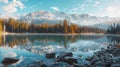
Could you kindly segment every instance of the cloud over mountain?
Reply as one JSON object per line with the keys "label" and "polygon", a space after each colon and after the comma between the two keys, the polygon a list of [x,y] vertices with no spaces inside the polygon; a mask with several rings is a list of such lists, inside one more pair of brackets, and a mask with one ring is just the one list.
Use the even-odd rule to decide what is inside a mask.
{"label": "cloud over mountain", "polygon": [[18,8],[22,9],[26,7],[25,6],[20,0],[13,0],[10,2],[7,0],[3,0],[4,4],[5,2],[6,4],[7,5],[3,6],[3,10],[8,13],[15,13],[18,9]]}

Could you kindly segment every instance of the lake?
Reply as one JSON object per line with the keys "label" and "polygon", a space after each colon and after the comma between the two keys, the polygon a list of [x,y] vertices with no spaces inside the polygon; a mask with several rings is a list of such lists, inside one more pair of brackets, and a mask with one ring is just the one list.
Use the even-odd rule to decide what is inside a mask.
{"label": "lake", "polygon": [[[0,36],[0,65],[1,63],[3,58],[8,57],[14,57],[19,58],[19,61],[16,63],[10,65],[6,65],[6,66],[11,67],[24,67],[35,62],[36,61],[41,60],[45,62],[46,64],[51,65],[52,63],[55,59],[49,59],[45,58],[45,54],[54,52],[58,55],[62,52],[72,52],[74,57],[78,59],[79,59],[80,56],[82,56],[81,60],[77,61],[81,64],[84,63],[88,63],[83,59],[89,56],[92,56],[94,52],[98,51],[104,48],[105,50],[109,44],[113,44],[118,43],[120,42],[120,36],[100,35],[6,35],[4,36]],[[70,66],[64,63],[61,63],[58,67],[68,66]]]}

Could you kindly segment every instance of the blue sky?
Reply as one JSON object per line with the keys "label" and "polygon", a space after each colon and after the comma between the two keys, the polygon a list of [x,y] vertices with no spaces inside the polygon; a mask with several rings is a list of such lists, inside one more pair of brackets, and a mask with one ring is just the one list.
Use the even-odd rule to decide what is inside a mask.
{"label": "blue sky", "polygon": [[116,17],[120,17],[120,0],[0,0],[0,12],[2,16],[13,15],[13,16],[16,15],[26,14],[37,11],[42,10],[50,11],[51,12],[56,12],[56,11],[60,12],[64,12],[70,14],[88,14],[98,16],[105,16]]}

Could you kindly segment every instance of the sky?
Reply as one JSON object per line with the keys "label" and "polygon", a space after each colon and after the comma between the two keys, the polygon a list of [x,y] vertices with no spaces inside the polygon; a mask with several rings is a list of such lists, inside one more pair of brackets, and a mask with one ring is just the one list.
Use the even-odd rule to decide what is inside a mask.
{"label": "sky", "polygon": [[4,16],[11,15],[11,16],[22,15],[37,11],[42,10],[44,10],[52,12],[64,12],[70,14],[88,14],[98,16],[103,16],[116,17],[120,17],[120,0],[0,0],[0,15]]}

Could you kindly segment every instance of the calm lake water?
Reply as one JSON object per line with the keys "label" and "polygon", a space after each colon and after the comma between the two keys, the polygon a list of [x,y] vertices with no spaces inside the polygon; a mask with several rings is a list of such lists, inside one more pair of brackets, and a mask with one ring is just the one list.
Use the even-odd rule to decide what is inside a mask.
{"label": "calm lake water", "polygon": [[[46,63],[49,64],[55,59],[49,60],[45,58],[45,54],[48,53],[55,52],[58,56],[60,52],[64,52],[68,51],[69,52],[73,52],[74,57],[79,59],[79,56],[83,55],[82,56],[82,61],[78,61],[80,64],[85,63],[84,58],[90,56],[92,56],[94,52],[101,50],[101,48],[105,48],[106,49],[109,44],[114,43],[119,43],[120,39],[120,36],[113,36],[97,35],[8,35],[4,36],[0,36],[0,65],[2,60],[2,59],[6,57],[15,57],[20,59],[17,63],[10,65],[7,66],[10,67],[25,67],[25,66],[34,62],[38,60],[42,60]],[[62,67],[61,65],[60,67]]]}

